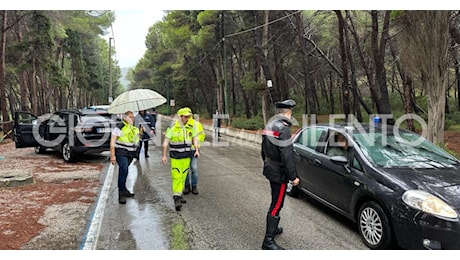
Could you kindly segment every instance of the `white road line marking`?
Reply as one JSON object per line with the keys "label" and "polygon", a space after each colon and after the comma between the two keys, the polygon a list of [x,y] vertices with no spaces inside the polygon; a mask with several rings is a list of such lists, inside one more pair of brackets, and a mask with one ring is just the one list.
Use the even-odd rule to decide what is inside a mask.
{"label": "white road line marking", "polygon": [[82,250],[96,250],[97,243],[102,221],[105,208],[108,197],[110,190],[114,168],[113,164],[109,163],[109,167],[107,171],[106,177],[98,200],[97,205],[93,213],[89,227],[83,240],[82,244],[80,248]]}

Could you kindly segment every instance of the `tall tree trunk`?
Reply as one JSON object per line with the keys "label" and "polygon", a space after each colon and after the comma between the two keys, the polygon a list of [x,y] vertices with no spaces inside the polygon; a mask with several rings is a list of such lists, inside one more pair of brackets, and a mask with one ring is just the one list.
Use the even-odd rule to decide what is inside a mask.
{"label": "tall tree trunk", "polygon": [[[267,47],[268,37],[268,28],[269,14],[269,10],[265,10],[264,13],[264,24],[262,36],[262,44],[261,48],[263,48],[263,60],[267,60],[268,51]],[[263,88],[261,98],[261,106],[264,125],[268,122],[268,110],[267,97],[270,93],[270,91],[267,85],[266,84],[262,84]],[[265,68],[262,65],[260,68],[260,77],[263,82],[267,82],[269,80],[273,80],[269,77],[266,76],[271,74],[264,71],[269,67]]]}
{"label": "tall tree trunk", "polygon": [[348,117],[350,113],[350,91],[349,87],[348,64],[349,66],[346,51],[345,33],[345,22],[342,14],[340,10],[335,11],[338,19],[339,38],[339,42],[340,50],[342,65],[342,76],[343,74],[342,83],[342,91],[343,107],[343,111],[347,122],[349,119]]}
{"label": "tall tree trunk", "polygon": [[[251,118],[250,104],[248,94],[241,85],[242,84],[238,84],[240,87],[243,99],[244,105],[244,109],[246,117],[247,118]],[[242,61],[239,57],[243,55],[238,55],[238,54],[235,47],[232,45],[232,50],[234,54],[234,56],[237,61],[239,75],[243,75],[244,74],[243,71],[244,71]]]}
{"label": "tall tree trunk", "polygon": [[304,34],[304,25],[302,15],[301,13],[296,13],[294,16],[296,23],[296,31],[298,36],[300,51],[302,56],[301,61],[302,70],[304,75],[304,92],[306,96],[306,102],[308,106],[307,114],[317,114],[316,99],[316,92],[312,83],[310,71],[310,67],[308,61],[308,53],[306,48],[307,44]]}
{"label": "tall tree trunk", "polygon": [[[379,29],[379,16],[377,10],[371,10],[372,22],[372,43],[373,55],[375,66],[375,81],[377,85],[379,95],[376,103],[377,113],[382,115],[386,115],[391,114],[391,110],[389,100],[386,77],[385,58],[386,43],[388,39],[389,32],[390,16],[391,11],[384,11],[383,26],[381,32]],[[380,40],[378,39],[380,34]],[[391,123],[391,119],[389,123]]]}
{"label": "tall tree trunk", "polygon": [[[398,70],[400,77],[402,81],[403,89],[403,94],[404,100],[403,98],[404,110],[405,114],[413,114],[414,112],[414,105],[415,101],[413,99],[413,83],[412,78],[408,74],[402,67],[399,60],[398,61],[396,51],[393,44],[390,44],[390,48],[392,56],[395,61],[397,70]],[[406,119],[407,129],[411,131],[415,131],[415,126],[412,118],[410,117]]]}
{"label": "tall tree trunk", "polygon": [[[270,92],[274,91],[270,88],[267,88],[266,81],[272,79],[270,70],[267,58],[265,49],[268,36],[268,23],[266,23],[263,31],[261,36],[256,30],[253,35],[254,37],[255,47],[257,68],[259,69],[259,73],[255,73],[255,82],[264,82],[261,85],[262,89],[258,89],[259,93],[256,93],[261,96],[261,106],[264,123],[265,125],[268,120],[267,112],[268,108],[267,101],[267,97],[271,97],[273,96]],[[255,22],[257,23],[258,19],[258,11],[254,11]],[[264,13],[264,20],[268,20],[268,11]],[[257,114],[256,109],[253,114]]]}
{"label": "tall tree trunk", "polygon": [[3,9],[2,13],[3,15],[2,20],[2,24],[0,32],[0,109],[2,112],[2,121],[4,122],[9,121],[9,115],[7,109],[5,89],[6,87],[6,73],[5,75],[6,67],[5,59],[6,43],[6,35],[7,19],[7,15],[8,11]]}
{"label": "tall tree trunk", "polygon": [[429,11],[405,11],[401,19],[404,30],[399,37],[401,37],[400,46],[402,49],[400,52],[403,63],[414,76],[419,76],[423,89],[426,93],[428,106],[428,121],[426,138],[436,144],[442,145],[444,141],[444,133],[446,98],[446,91],[447,77],[449,61],[448,57],[450,43],[449,24],[449,20],[451,16],[451,11],[427,10]]}
{"label": "tall tree trunk", "polygon": [[[364,40],[359,38],[355,28],[353,20],[351,16],[348,16],[350,26],[348,28],[352,35],[355,42],[356,48],[358,55],[360,61],[369,85],[369,89],[371,97],[374,102],[378,99],[378,91],[376,87],[375,86],[375,82],[372,76],[371,69],[369,65],[366,61],[366,59],[360,43]],[[359,94],[360,102],[361,104],[366,111],[369,115],[373,113],[372,112],[371,110],[364,101],[360,95]]]}
{"label": "tall tree trunk", "polygon": [[37,75],[36,70],[36,66],[35,57],[33,57],[32,62],[32,72],[30,82],[31,80],[31,89],[30,94],[32,110],[32,113],[37,115],[38,113],[38,98],[37,86],[36,77]]}
{"label": "tall tree trunk", "polygon": [[[28,79],[28,73],[26,69],[22,69],[18,74],[19,80],[20,93],[21,105],[21,110],[26,111],[30,111],[30,109],[28,97],[29,88]],[[20,24],[18,22],[17,26],[17,30],[16,34],[17,40],[21,45],[23,42],[23,34],[21,30]],[[21,53],[21,59],[24,59],[24,53]]]}
{"label": "tall tree trunk", "polygon": [[[349,36],[348,24],[346,20],[344,20],[344,30],[345,42],[347,57],[349,62],[351,75],[351,91],[353,94],[353,112],[357,118],[358,121],[361,122],[363,121],[361,113],[359,96],[358,87],[356,76],[356,70],[353,58],[351,51],[351,44]],[[348,16],[348,12],[346,10],[346,16]]]}
{"label": "tall tree trunk", "polygon": [[454,63],[456,84],[457,94],[457,110],[460,111],[460,67],[459,69],[460,64],[457,51],[452,51],[453,55]]}
{"label": "tall tree trunk", "polygon": [[234,78],[235,72],[235,65],[233,59],[229,60],[231,61],[230,67],[231,71],[231,76],[232,74],[231,81],[231,90],[232,96],[231,94],[232,102],[232,114],[235,115],[237,114],[236,107],[237,107],[236,98],[236,89],[235,76]]}
{"label": "tall tree trunk", "polygon": [[330,108],[331,108],[330,112],[331,114],[335,114],[335,108],[334,103],[335,105],[334,88],[334,82],[332,74],[332,72],[329,72],[329,88],[330,104],[331,104]]}

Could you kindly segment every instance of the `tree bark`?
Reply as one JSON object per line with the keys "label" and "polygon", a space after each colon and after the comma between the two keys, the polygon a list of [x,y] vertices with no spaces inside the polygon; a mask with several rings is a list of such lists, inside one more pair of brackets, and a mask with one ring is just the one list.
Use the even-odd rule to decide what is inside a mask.
{"label": "tree bark", "polygon": [[[0,31],[0,109],[2,112],[2,121],[4,122],[9,121],[9,115],[7,109],[5,89],[6,87],[6,76],[5,72],[6,68],[5,58],[6,44],[6,37],[7,17],[8,11],[3,9],[2,14],[3,14],[1,26]],[[8,129],[3,129],[6,130]]]}
{"label": "tree bark", "polygon": [[[389,100],[386,77],[385,58],[386,43],[387,43],[389,33],[390,15],[391,11],[384,11],[384,17],[383,26],[381,32],[379,29],[379,16],[377,10],[371,10],[372,22],[372,41],[373,57],[375,65],[375,80],[378,90],[379,95],[376,101],[377,113],[382,115],[386,115],[391,114],[391,110]],[[380,33],[380,39],[378,38]]]}
{"label": "tree bark", "polygon": [[340,10],[335,11],[338,19],[339,38],[340,54],[342,63],[342,76],[343,74],[342,83],[342,98],[343,112],[344,112],[347,123],[349,119],[348,117],[350,113],[350,91],[349,87],[348,64],[349,66],[346,51],[345,33],[345,22],[342,14]]}
{"label": "tree bark", "polygon": [[302,70],[304,75],[304,88],[305,98],[307,105],[307,114],[317,114],[316,99],[316,91],[312,83],[309,63],[308,60],[308,53],[306,48],[307,46],[306,40],[304,34],[304,25],[302,15],[301,13],[295,13],[294,17],[296,21],[296,31],[298,35],[299,45],[301,56],[302,56],[301,61]]}

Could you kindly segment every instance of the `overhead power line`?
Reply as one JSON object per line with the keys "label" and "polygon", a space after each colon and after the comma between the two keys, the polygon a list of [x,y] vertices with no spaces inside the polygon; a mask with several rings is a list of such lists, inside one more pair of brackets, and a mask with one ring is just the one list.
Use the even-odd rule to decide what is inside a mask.
{"label": "overhead power line", "polygon": [[236,36],[253,31],[268,25],[278,22],[287,18],[302,11],[303,10],[297,10],[297,11],[276,19],[267,23],[262,24],[246,30],[240,32],[228,34],[224,36],[215,44],[213,48],[202,57],[192,68],[187,71],[187,74],[197,67],[199,65],[200,65],[203,60],[207,58],[220,43],[226,39],[224,38],[228,38]]}

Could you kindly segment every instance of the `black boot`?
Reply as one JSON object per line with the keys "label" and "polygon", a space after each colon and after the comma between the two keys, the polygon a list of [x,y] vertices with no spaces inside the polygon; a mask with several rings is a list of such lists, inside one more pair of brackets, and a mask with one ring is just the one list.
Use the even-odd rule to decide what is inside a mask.
{"label": "black boot", "polygon": [[177,195],[173,196],[175,207],[176,211],[180,211],[180,210],[182,206],[181,200],[181,196],[175,196]]}
{"label": "black boot", "polygon": [[181,203],[184,204],[188,201],[182,196],[180,198]]}
{"label": "black boot", "polygon": [[276,230],[275,235],[278,235],[282,233],[283,232],[283,228],[282,227],[278,227]]}
{"label": "black boot", "polygon": [[124,192],[125,197],[129,197],[130,198],[134,197],[134,193],[131,193],[127,188]]}
{"label": "black boot", "polygon": [[183,194],[185,194],[185,195],[190,193],[191,189],[190,191],[190,185],[185,185],[185,190],[184,188]]}
{"label": "black boot", "polygon": [[124,192],[119,192],[119,203],[122,204],[126,204],[126,196]]}
{"label": "black boot", "polygon": [[263,242],[262,249],[267,250],[284,250],[284,248],[280,246],[276,243],[274,239],[278,226],[280,218],[276,216],[267,215],[267,224],[265,237]]}
{"label": "black boot", "polygon": [[[283,233],[283,229],[281,226],[280,228],[278,223],[277,228],[275,232],[275,235],[278,235]],[[281,218],[279,217],[278,217],[279,219]],[[279,223],[279,221],[277,222]]]}
{"label": "black boot", "polygon": [[197,186],[195,185],[196,186],[192,186],[192,194],[193,194],[197,195],[198,193]]}

